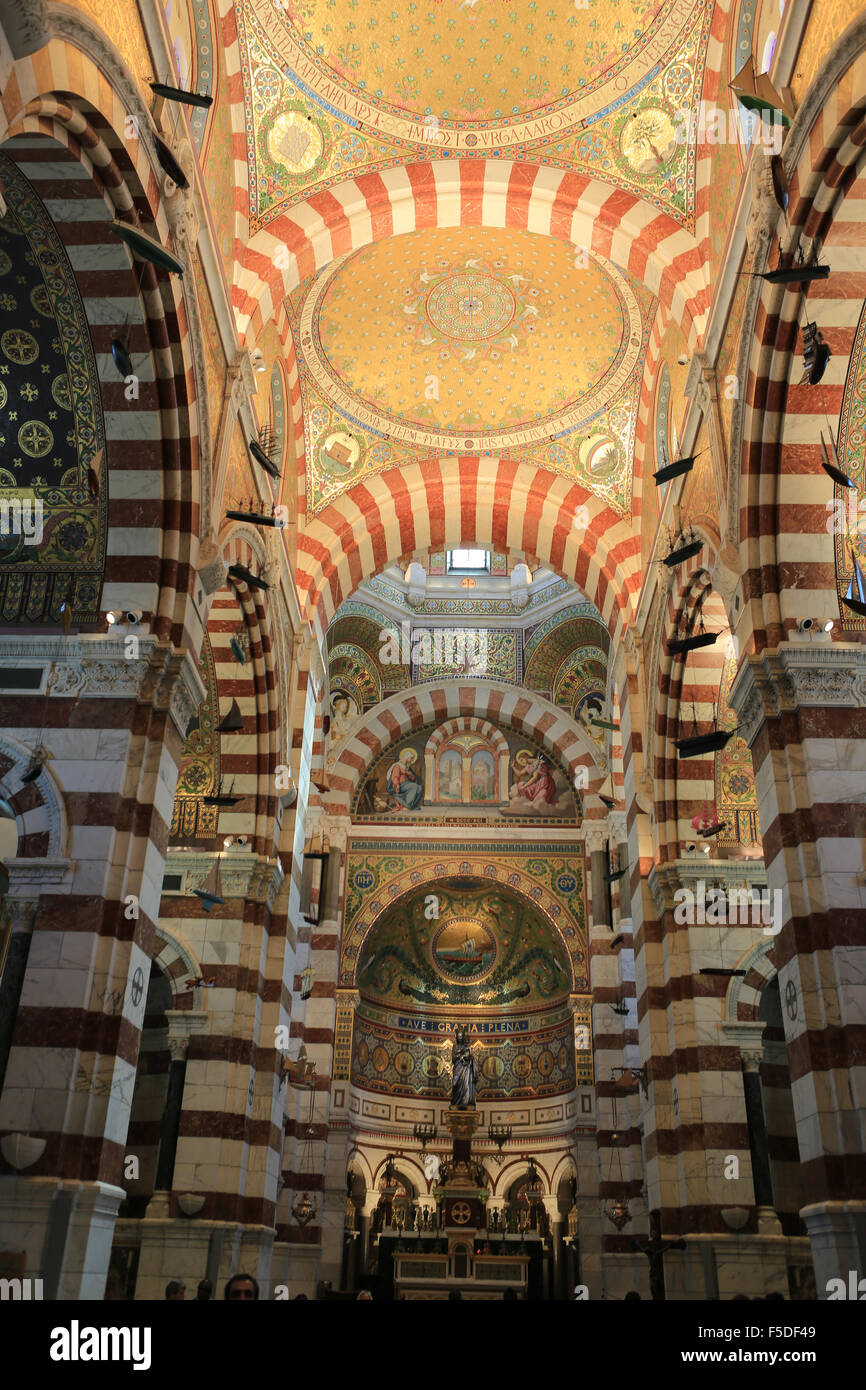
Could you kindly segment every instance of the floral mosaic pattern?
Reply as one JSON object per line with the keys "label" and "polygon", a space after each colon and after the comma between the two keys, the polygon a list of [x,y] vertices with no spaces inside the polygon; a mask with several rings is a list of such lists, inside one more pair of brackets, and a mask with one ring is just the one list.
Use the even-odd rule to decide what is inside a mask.
{"label": "floral mosaic pattern", "polygon": [[88,469],[105,446],[100,384],[84,308],[72,267],[48,212],[30,184],[14,163],[0,155],[0,170],[8,207],[0,232],[0,496],[28,508],[33,519],[42,507],[42,541],[31,544],[23,528],[0,539],[0,615],[4,622],[59,623],[61,604],[70,604],[75,623],[86,628],[97,623],[107,524],[107,488],[94,500],[87,484]]}
{"label": "floral mosaic pattern", "polygon": [[699,97],[712,9],[709,0],[666,0],[653,8],[643,0],[604,0],[604,6],[544,7],[540,0],[441,0],[433,7],[394,7],[382,0],[332,0],[274,6],[273,0],[241,0],[234,6],[240,32],[253,233],[300,197],[355,176],[404,163],[456,155],[514,158],[593,172],[634,191],[691,229],[694,221],[694,149],[671,141],[667,128],[676,109],[693,109]]}

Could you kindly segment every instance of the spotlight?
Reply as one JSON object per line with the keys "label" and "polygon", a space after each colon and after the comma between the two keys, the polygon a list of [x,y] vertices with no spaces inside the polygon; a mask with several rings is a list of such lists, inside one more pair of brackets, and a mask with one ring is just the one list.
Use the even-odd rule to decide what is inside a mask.
{"label": "spotlight", "polygon": [[109,625],[112,626],[122,622],[124,615],[122,611],[118,610],[111,610],[106,613],[106,620]]}
{"label": "spotlight", "polygon": [[142,620],[143,614],[141,610],[128,610],[125,614],[126,622],[131,625],[138,625]]}
{"label": "spotlight", "polygon": [[251,354],[251,360],[255,371],[262,374],[266,369],[263,352],[260,348],[255,348]]}

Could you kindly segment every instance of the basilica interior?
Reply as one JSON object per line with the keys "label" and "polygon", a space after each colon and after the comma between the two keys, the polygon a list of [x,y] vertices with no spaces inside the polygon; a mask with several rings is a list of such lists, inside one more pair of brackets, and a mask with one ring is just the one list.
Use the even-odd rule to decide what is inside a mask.
{"label": "basilica interior", "polygon": [[45,1299],[139,1301],[248,1273],[265,1299],[820,1300],[866,1269],[866,22],[858,0],[162,0],[0,0],[0,1277],[40,1280]]}

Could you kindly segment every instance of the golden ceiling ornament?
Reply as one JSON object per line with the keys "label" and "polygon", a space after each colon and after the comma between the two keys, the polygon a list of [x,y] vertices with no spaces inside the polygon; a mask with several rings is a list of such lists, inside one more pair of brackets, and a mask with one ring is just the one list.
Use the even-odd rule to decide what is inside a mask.
{"label": "golden ceiling ornament", "polygon": [[[398,444],[465,454],[548,445],[552,435],[568,437],[624,394],[641,362],[645,329],[639,297],[629,279],[610,262],[590,251],[582,262],[567,244],[508,229],[486,229],[482,244],[474,229],[431,229],[363,248],[335,261],[314,279],[300,308],[294,335],[309,383],[331,405],[334,417],[352,415],[352,430],[362,429]],[[311,419],[308,457],[316,468],[316,443]],[[354,484],[364,472],[364,459],[350,474]],[[326,474],[335,473],[334,460],[319,460]],[[394,366],[386,376],[381,365],[386,359]],[[448,321],[452,337],[439,331]],[[528,416],[525,402],[530,396],[534,404]]]}
{"label": "golden ceiling ornament", "polygon": [[[514,0],[505,8],[496,0],[455,0],[417,9],[395,10],[387,0],[366,0],[362,11],[323,0],[301,0],[275,5],[274,0],[240,0],[235,6],[244,47],[300,93],[302,85],[326,98],[333,113],[363,133],[416,146],[483,153],[562,136],[581,127],[624,95],[643,88],[658,70],[658,55],[674,52],[704,6],[690,0],[635,0],[627,22],[608,0],[599,8],[573,3],[541,17],[531,0]],[[406,70],[404,55],[414,53],[413,70]],[[282,86],[272,80],[267,97]]]}

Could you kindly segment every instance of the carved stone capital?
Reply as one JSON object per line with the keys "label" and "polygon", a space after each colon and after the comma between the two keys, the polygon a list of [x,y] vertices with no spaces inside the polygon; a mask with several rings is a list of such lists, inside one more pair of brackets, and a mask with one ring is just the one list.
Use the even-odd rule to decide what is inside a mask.
{"label": "carved stone capital", "polygon": [[584,822],[577,833],[576,837],[584,842],[587,854],[604,851],[606,847],[609,836],[607,820],[602,821],[594,820],[590,822]]}
{"label": "carved stone capital", "polygon": [[765,719],[806,707],[861,707],[866,701],[866,648],[845,643],[834,643],[826,645],[784,643],[778,647],[747,658],[734,680],[729,701],[737,716],[739,733],[751,746]]}
{"label": "carved stone capital", "polygon": [[170,711],[171,718],[182,737],[186,738],[186,729],[191,719],[197,712],[206,697],[206,689],[198,668],[190,652],[185,652],[171,692]]}
{"label": "carved stone capital", "polygon": [[[195,159],[187,139],[169,141],[172,153],[186,176],[188,187],[182,190],[166,173],[163,178],[163,204],[177,251],[189,259],[194,252],[198,241],[199,219],[194,197],[195,179]],[[154,155],[154,168],[159,167],[158,159]]]}
{"label": "carved stone capital", "polygon": [[202,544],[199,551],[197,567],[197,574],[205,594],[209,596],[218,591],[226,581],[228,567],[221,550],[213,538],[209,536]]}
{"label": "carved stone capital", "polygon": [[703,354],[696,352],[692,357],[687,374],[684,390],[684,395],[689,398],[693,398],[703,415],[707,415],[710,410],[712,400],[716,394],[716,384],[715,371],[708,363]]}
{"label": "carved stone capital", "polygon": [[[13,932],[31,933],[38,905],[38,896],[25,897],[13,896],[13,888],[4,898],[2,905],[2,916],[9,919]],[[31,895],[37,884],[28,884]],[[10,870],[10,879],[13,860],[6,865]]]}
{"label": "carved stone capital", "polygon": [[760,1048],[752,1048],[750,1049],[741,1049],[742,1066],[745,1073],[758,1074],[763,1058],[763,1050]]}
{"label": "carved stone capital", "polygon": [[322,819],[318,827],[327,838],[331,850],[345,851],[352,823],[350,817],[326,814]]}
{"label": "carved stone capital", "polygon": [[749,168],[751,201],[745,230],[747,243],[750,251],[756,260],[765,255],[782,214],[773,194],[770,154],[759,145],[753,149]]}

